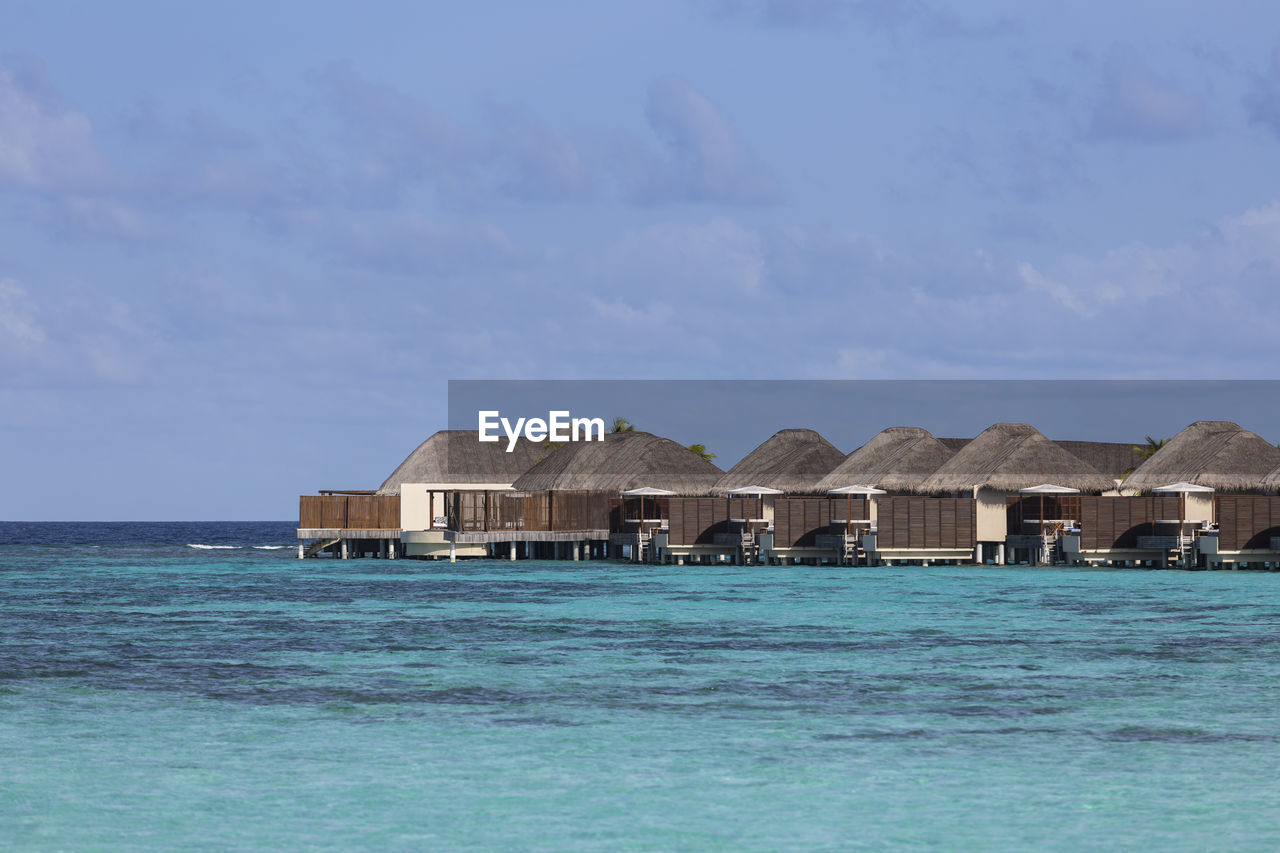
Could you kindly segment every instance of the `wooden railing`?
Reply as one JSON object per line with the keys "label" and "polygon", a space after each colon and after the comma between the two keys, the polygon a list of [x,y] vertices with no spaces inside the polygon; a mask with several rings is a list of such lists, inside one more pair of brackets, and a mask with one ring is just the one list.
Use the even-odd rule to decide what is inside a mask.
{"label": "wooden railing", "polygon": [[877,549],[967,549],[976,546],[976,501],[971,498],[940,498],[917,496],[893,496],[879,499],[877,515]]}
{"label": "wooden railing", "polygon": [[299,496],[299,528],[314,529],[369,529],[392,530],[400,528],[400,496],[358,494],[328,494]]}
{"label": "wooden railing", "polygon": [[456,491],[449,494],[446,503],[449,529],[468,532],[508,531],[515,530],[564,532],[582,530],[606,530],[610,528],[611,494],[606,492],[574,491],[503,492],[491,491]]}
{"label": "wooden railing", "polygon": [[729,533],[730,500],[726,498],[696,497],[674,497],[669,499],[668,508],[670,516],[668,524],[669,544],[674,545],[715,544],[715,535]]}
{"label": "wooden railing", "polygon": [[1131,549],[1139,547],[1139,538],[1156,536],[1156,519],[1179,519],[1180,501],[1178,497],[1138,496],[1080,496],[1080,507],[1081,547],[1085,550]]}
{"label": "wooden railing", "polygon": [[1218,495],[1214,497],[1215,517],[1219,530],[1219,549],[1226,551],[1236,551],[1250,549],[1270,549],[1272,537],[1280,537],[1280,496],[1244,495]]}
{"label": "wooden railing", "polygon": [[817,535],[829,534],[836,506],[842,516],[846,510],[846,498],[835,499],[827,497],[778,497],[774,504],[774,548],[811,547],[815,545]]}

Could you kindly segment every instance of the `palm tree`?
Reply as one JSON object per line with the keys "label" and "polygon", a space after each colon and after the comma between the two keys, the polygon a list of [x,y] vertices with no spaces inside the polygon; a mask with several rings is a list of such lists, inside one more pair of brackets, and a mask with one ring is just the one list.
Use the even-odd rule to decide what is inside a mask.
{"label": "palm tree", "polygon": [[[1164,438],[1157,440],[1147,434],[1144,445],[1133,445],[1132,448],[1135,454],[1144,461],[1149,459],[1171,440],[1168,438]],[[1137,467],[1128,467],[1121,475],[1122,480],[1126,479]]]}
{"label": "palm tree", "polygon": [[619,416],[614,418],[612,425],[609,431],[610,433],[629,432],[634,431],[634,427],[631,422]]}
{"label": "palm tree", "polygon": [[1134,446],[1134,450],[1144,461],[1152,456],[1170,441],[1170,438],[1163,438],[1157,441],[1149,435],[1145,437],[1145,445],[1139,446]]}
{"label": "palm tree", "polygon": [[687,448],[699,456],[705,461],[709,462],[716,458],[716,454],[709,452],[704,444],[691,444]]}

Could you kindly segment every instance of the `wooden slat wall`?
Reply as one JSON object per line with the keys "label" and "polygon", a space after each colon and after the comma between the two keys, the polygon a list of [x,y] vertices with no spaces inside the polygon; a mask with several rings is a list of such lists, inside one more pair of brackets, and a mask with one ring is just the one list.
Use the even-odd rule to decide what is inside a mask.
{"label": "wooden slat wall", "polygon": [[1175,519],[1179,517],[1180,502],[1178,497],[1136,496],[1080,496],[1081,547],[1086,550],[1099,550],[1123,548],[1136,548],[1138,537],[1155,535],[1155,519]]}
{"label": "wooden slat wall", "polygon": [[618,505],[609,492],[571,491],[544,491],[520,493],[459,491],[452,493],[447,500],[450,529],[472,532],[513,530],[552,531],[603,530],[609,528],[611,508]]}
{"label": "wooden slat wall", "polygon": [[323,496],[322,501],[322,523],[320,527],[332,529],[347,528],[347,496]]}
{"label": "wooden slat wall", "polygon": [[727,498],[706,498],[674,497],[669,499],[669,542],[674,545],[714,544],[714,533],[728,532],[729,502]]}
{"label": "wooden slat wall", "polygon": [[557,531],[590,530],[608,529],[609,524],[609,492],[575,491],[560,491],[548,493],[551,504],[551,528]]}
{"label": "wooden slat wall", "polygon": [[324,497],[317,495],[300,495],[299,528],[315,529],[323,527],[323,513]]}
{"label": "wooden slat wall", "polygon": [[369,495],[365,496],[347,496],[347,526],[351,528],[364,529],[378,528],[379,518],[377,496]]}
{"label": "wooden slat wall", "polygon": [[869,511],[866,497],[856,496],[851,499],[833,496],[830,498],[831,504],[831,521],[836,522],[844,522],[850,519],[855,520],[863,520],[868,518]]}
{"label": "wooden slat wall", "polygon": [[812,547],[815,543],[815,535],[829,533],[832,516],[832,499],[824,497],[778,497],[774,506],[774,543],[777,548],[796,547]]}
{"label": "wooden slat wall", "polygon": [[918,496],[897,496],[880,499],[878,507],[878,524],[877,547],[881,549],[966,549],[976,545],[976,501],[971,498],[937,498]]}
{"label": "wooden slat wall", "polygon": [[1219,495],[1214,497],[1215,507],[1215,519],[1219,528],[1219,549],[1229,551],[1252,549],[1269,549],[1271,537],[1280,537],[1280,496],[1244,495]]}
{"label": "wooden slat wall", "polygon": [[356,495],[305,495],[299,497],[299,528],[315,529],[398,529],[400,525],[399,510],[400,498],[396,496]]}
{"label": "wooden slat wall", "polygon": [[397,529],[401,527],[400,512],[401,499],[399,495],[393,496],[380,496],[379,502],[379,521],[378,528],[383,529]]}

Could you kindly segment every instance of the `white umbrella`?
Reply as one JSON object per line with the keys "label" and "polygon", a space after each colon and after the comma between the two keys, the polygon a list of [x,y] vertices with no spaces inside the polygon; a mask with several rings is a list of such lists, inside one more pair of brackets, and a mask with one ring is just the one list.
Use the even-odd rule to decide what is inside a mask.
{"label": "white umbrella", "polygon": [[729,490],[725,493],[729,496],[747,496],[770,495],[779,495],[785,493],[781,490],[768,487],[752,485]]}
{"label": "white umbrella", "polygon": [[640,497],[640,527],[643,532],[644,512],[644,497],[649,496],[672,496],[676,494],[674,491],[651,487],[641,487],[623,491],[620,494],[625,497]]}
{"label": "white umbrella", "polygon": [[728,490],[726,492],[727,497],[744,496],[755,496],[759,498],[757,510],[759,516],[763,516],[763,501],[762,497],[765,495],[779,495],[785,493],[781,490],[764,486],[752,485]]}
{"label": "white umbrella", "polygon": [[[1044,495],[1049,494],[1059,495],[1066,494],[1079,494],[1080,490],[1078,489],[1050,484],[1046,483],[1031,487],[1020,489],[1018,491],[1025,494],[1036,494],[1040,495],[1040,527],[1043,535],[1044,530]],[[1022,530],[1018,530],[1020,535]]]}
{"label": "white umbrella", "polygon": [[888,493],[884,490],[868,486],[856,485],[849,486],[828,490],[828,494],[838,495],[842,494],[846,496],[847,500],[846,523],[846,535],[849,535],[851,528],[851,499],[853,495],[869,496],[874,495],[882,495]]}
{"label": "white umbrella", "polygon": [[1184,482],[1180,482],[1173,484],[1154,488],[1152,491],[1159,492],[1178,493],[1180,502],[1178,538],[1181,547],[1186,512],[1185,508],[1186,494],[1191,493],[1213,493],[1214,489],[1206,486]]}

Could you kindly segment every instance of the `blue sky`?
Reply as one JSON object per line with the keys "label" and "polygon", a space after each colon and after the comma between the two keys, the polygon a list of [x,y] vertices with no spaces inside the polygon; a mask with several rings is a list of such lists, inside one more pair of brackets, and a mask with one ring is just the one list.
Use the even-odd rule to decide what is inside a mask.
{"label": "blue sky", "polygon": [[0,16],[0,518],[289,518],[299,492],[376,485],[422,437],[445,424],[448,378],[1275,378],[1280,291],[1280,17],[1272,5],[1157,2],[1045,4],[797,0],[659,0],[636,4],[6,3]]}

